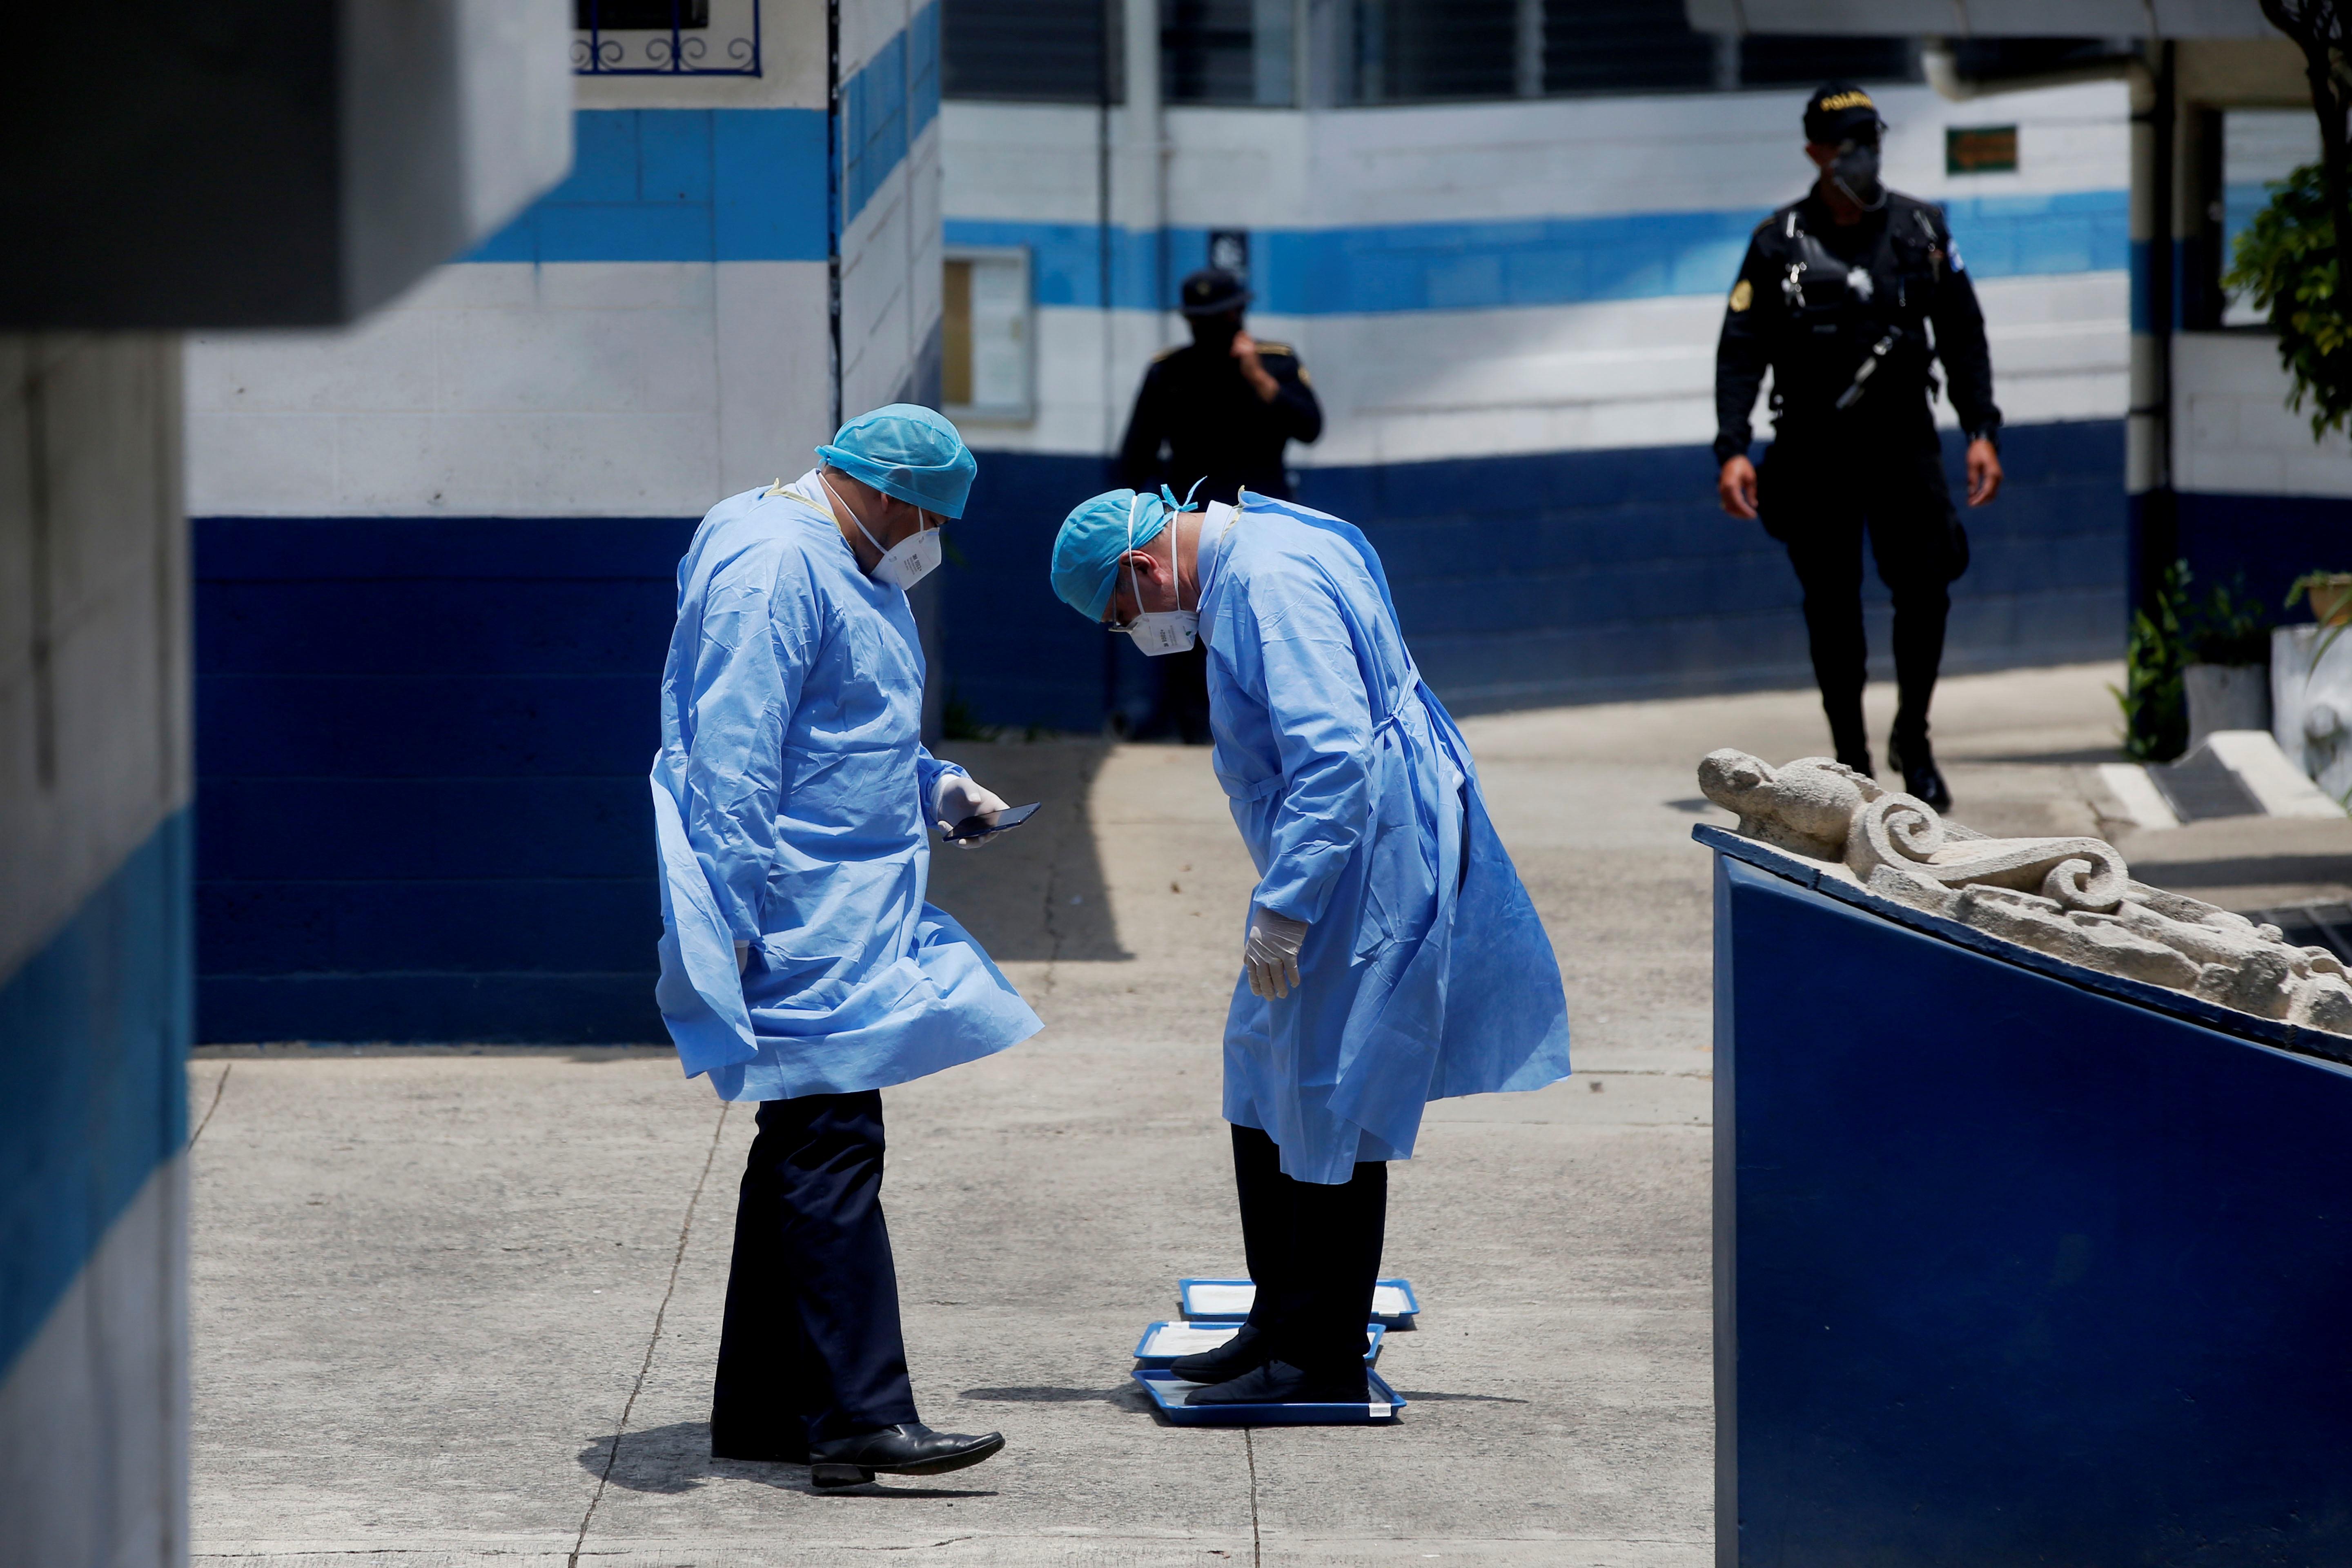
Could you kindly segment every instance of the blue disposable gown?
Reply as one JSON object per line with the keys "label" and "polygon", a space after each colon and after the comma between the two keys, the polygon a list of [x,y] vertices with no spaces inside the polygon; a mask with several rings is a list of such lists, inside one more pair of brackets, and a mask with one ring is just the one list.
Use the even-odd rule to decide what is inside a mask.
{"label": "blue disposable gown", "polygon": [[[982,949],[953,919],[925,903],[931,800],[942,773],[962,771],[932,758],[919,740],[923,656],[903,590],[865,577],[830,515],[790,490],[745,491],[710,510],[680,565],[677,618],[662,684],[662,744],[650,774],[664,897],[657,1000],[688,1075],[706,1074],[722,1099],[759,1100],[885,1088],[991,1054],[1034,1034],[1042,1024]],[[751,942],[749,969],[738,976],[733,942]]]}
{"label": "blue disposable gown", "polygon": [[1426,1101],[1472,1093],[1537,1089],[1568,1075],[1569,1024],[1556,959],[1542,924],[1488,818],[1467,744],[1408,656],[1376,552],[1351,524],[1246,491],[1239,512],[1213,544],[1199,619],[1207,643],[1214,770],[1260,875],[1255,903],[1308,924],[1297,985],[1286,999],[1262,999],[1236,984],[1225,1037],[1225,1118],[1271,1136],[1287,1175],[1325,1184],[1347,1181],[1357,1161],[1410,1157]]}

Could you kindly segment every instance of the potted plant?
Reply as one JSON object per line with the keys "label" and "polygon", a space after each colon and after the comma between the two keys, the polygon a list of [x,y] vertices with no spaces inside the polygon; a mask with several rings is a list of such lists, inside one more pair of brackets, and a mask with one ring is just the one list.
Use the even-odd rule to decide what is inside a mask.
{"label": "potted plant", "polygon": [[2268,616],[2256,602],[2226,585],[2218,584],[2181,619],[2187,656],[2181,677],[2188,711],[2188,746],[2192,750],[2216,731],[2271,729],[2269,662],[2271,624]]}
{"label": "potted plant", "polygon": [[2187,749],[2188,721],[2181,671],[2186,658],[2181,628],[2189,573],[2186,562],[2177,562],[2165,570],[2147,603],[2133,614],[2126,647],[2125,685],[2111,689],[2120,706],[2125,722],[2124,749],[2130,757],[2144,763],[2164,763],[2178,757]]}
{"label": "potted plant", "polygon": [[2307,596],[2315,620],[2322,626],[2337,627],[2352,622],[2352,573],[2310,571],[2294,580],[2284,603],[2289,609]]}

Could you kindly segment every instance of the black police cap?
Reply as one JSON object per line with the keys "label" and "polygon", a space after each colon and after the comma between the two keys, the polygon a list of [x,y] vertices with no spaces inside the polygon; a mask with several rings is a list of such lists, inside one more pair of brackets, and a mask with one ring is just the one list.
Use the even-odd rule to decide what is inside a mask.
{"label": "black police cap", "polygon": [[1182,280],[1180,296],[1181,313],[1188,317],[1212,317],[1249,303],[1254,296],[1236,274],[1223,268],[1208,268],[1193,272]]}
{"label": "black police cap", "polygon": [[1831,81],[1818,88],[1808,100],[1803,114],[1804,130],[1808,142],[1833,145],[1852,138],[1865,127],[1874,132],[1885,125],[1871,97],[1859,86],[1844,81]]}

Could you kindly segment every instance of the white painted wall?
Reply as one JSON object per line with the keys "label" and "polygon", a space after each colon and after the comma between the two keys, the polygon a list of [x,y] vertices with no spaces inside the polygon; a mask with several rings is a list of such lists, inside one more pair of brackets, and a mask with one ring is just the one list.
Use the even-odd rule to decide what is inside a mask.
{"label": "white painted wall", "polygon": [[352,327],[325,333],[197,335],[188,348],[189,507],[194,515],[697,516],[716,500],[793,467],[830,431],[825,267],[821,263],[470,263],[442,268],[396,304]]}
{"label": "white painted wall", "polygon": [[[1751,91],[1312,110],[1177,107],[1168,110],[1170,221],[1177,226],[1296,227],[1706,210],[1788,201],[1801,194],[1814,174],[1801,149],[1802,91]],[[2099,82],[1985,96],[1956,104],[1920,86],[1875,91],[1886,120],[1885,177],[1896,188],[1932,200],[2124,188],[2128,175],[2128,102],[2122,84]],[[950,217],[1090,223],[1097,221],[1097,110],[1088,106],[950,101],[944,111]],[[2020,171],[1955,177],[1943,173],[1947,127],[2009,123],[2020,126]]]}
{"label": "white painted wall", "polygon": [[843,410],[845,417],[894,400],[908,390],[908,378],[940,321],[942,309],[942,267],[940,212],[939,126],[935,119],[845,232],[843,243]]}
{"label": "white painted wall", "polygon": [[[197,516],[697,516],[720,497],[803,469],[833,429],[828,282],[823,261],[620,262],[454,263],[362,323],[328,333],[200,334],[188,344],[188,502]],[[843,237],[843,407],[851,414],[899,395],[940,318],[940,135],[935,119]],[[761,76],[577,78],[582,108],[821,109],[825,102],[824,6],[816,0],[761,0]],[[852,0],[842,8],[845,80],[919,10],[919,0]],[[753,0],[713,0],[713,38],[720,41]]]}
{"label": "white painted wall", "polygon": [[114,1225],[0,1384],[0,1541],[11,1568],[173,1568],[188,1561],[187,1157],[182,1153],[157,1169]]}
{"label": "white painted wall", "polygon": [[2172,340],[2172,365],[2175,392],[2174,485],[2183,492],[2352,498],[2352,444],[2340,431],[2315,443],[2306,416],[2286,407],[2289,382],[2278,360],[2277,339],[2266,331],[2180,333]]}
{"label": "white painted wall", "polygon": [[[682,108],[687,109],[823,108],[826,100],[827,37],[825,0],[711,0],[712,37],[734,37],[753,5],[758,6],[761,43],[761,73],[756,77],[723,74],[693,76],[580,76],[572,79],[574,106],[580,109]],[[856,16],[854,3],[844,11]]]}
{"label": "white painted wall", "polygon": [[[1292,447],[1289,460],[1303,468],[1556,451],[1706,444],[1714,438],[1713,369],[1723,304],[1712,294],[1527,309],[1300,318],[1253,312],[1251,331],[1297,346],[1326,411],[1326,434],[1314,447]],[[2048,279],[2000,279],[1979,284],[1995,368],[1996,395],[2011,424],[2121,417],[2126,397],[2128,275],[2097,271]],[[1024,423],[971,421],[970,439],[992,450],[1077,454],[1113,450],[1150,354],[1182,336],[1146,312],[1048,308],[1036,313],[1040,400],[1034,419]],[[1958,422],[1947,399],[1937,398],[1936,418],[1948,429]],[[1759,405],[1758,430],[1769,437],[1771,423]]]}
{"label": "white painted wall", "polygon": [[[1179,228],[1240,227],[1259,231],[1716,211],[1775,205],[1801,194],[1812,173],[1801,152],[1801,92],[1747,92],[1312,111],[1186,108],[1169,111],[1169,222]],[[1706,292],[1538,307],[1293,317],[1254,310],[1251,330],[1297,346],[1327,411],[1324,439],[1290,452],[1298,467],[1708,442],[1715,432],[1711,376],[1723,295],[1713,284]],[[1925,87],[1883,90],[1888,183],[1920,197],[1977,199],[2122,191],[2128,182],[2128,102],[2121,83],[2091,83],[1948,102]],[[1993,350],[1997,398],[2011,423],[2120,418],[2127,403],[2128,274],[2117,269],[1977,279]],[[1103,210],[1096,162],[1100,117],[1090,107],[950,102],[942,114],[948,220],[1091,226]],[[992,449],[1085,455],[1113,450],[1150,355],[1187,335],[1179,317],[1141,310],[1042,306],[1035,315],[1037,408],[1030,421],[974,423],[972,439]],[[2020,171],[1955,178],[1944,173],[1944,133],[1950,125],[2018,124]],[[1109,204],[1115,224],[1138,205],[1115,184]]]}
{"label": "white painted wall", "polygon": [[188,569],[180,485],[180,353],[176,339],[147,335],[0,336],[0,984],[16,971],[162,822],[189,801]]}
{"label": "white painted wall", "polygon": [[[0,336],[0,988],[19,972],[190,796],[188,559],[180,496],[180,352],[170,336]],[[0,1562],[33,1568],[89,1564],[168,1568],[185,1560],[184,1183],[177,1161],[155,1173],[0,1381]],[[21,1173],[37,1184],[18,1198],[12,1244],[27,1246],[26,1204],[97,1200],[97,1170],[120,1154],[95,1144],[64,1170],[45,1163]],[[37,1054],[79,1052],[89,1041],[36,1028],[57,1021],[34,996],[24,1012],[0,1018],[13,1071],[34,1071]],[[142,950],[116,927],[117,949],[91,957],[90,967],[123,975],[175,962],[174,953]],[[100,1075],[66,1113],[91,1119],[129,1110],[108,1100],[140,1089]],[[0,1272],[32,1261],[0,1255]]]}

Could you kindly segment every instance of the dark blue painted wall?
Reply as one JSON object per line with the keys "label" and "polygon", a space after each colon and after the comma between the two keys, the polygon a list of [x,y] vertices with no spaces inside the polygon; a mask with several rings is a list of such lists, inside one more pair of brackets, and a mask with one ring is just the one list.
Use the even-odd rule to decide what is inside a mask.
{"label": "dark blue painted wall", "polygon": [[[1811,683],[1797,586],[1781,547],[1716,507],[1711,457],[1702,448],[1664,447],[1301,471],[1299,500],[1361,524],[1382,554],[1415,657],[1434,688],[1458,712]],[[1946,668],[1954,672],[2117,657],[2124,626],[2126,545],[2119,422],[2015,427],[2004,439],[2009,484],[1996,504],[1967,513],[1975,563],[1955,590]],[[946,659],[957,694],[978,721],[1092,729],[1104,710],[1106,681],[1119,679],[1096,635],[1054,599],[1044,580],[1054,531],[1071,506],[1109,482],[1097,459],[986,454],[945,610]],[[1887,595],[1873,576],[1867,586],[1874,674],[1891,679]],[[1958,484],[1958,442],[1947,453]]]}
{"label": "dark blue painted wall", "polygon": [[[656,690],[690,520],[288,519],[196,519],[199,1039],[661,1040],[650,984],[657,916],[645,773],[657,740]],[[1441,692],[1465,710],[1807,682],[1794,584],[1777,546],[1714,510],[1707,455],[1672,448],[1305,472],[1301,499],[1364,523],[1383,553],[1417,657]],[[1132,649],[1084,623],[1053,597],[1045,577],[1053,534],[1070,506],[1109,482],[1101,459],[987,455],[943,578],[941,682],[962,716],[985,723],[1095,731],[1114,692],[1132,701],[1152,673]],[[2009,437],[2011,490],[1972,520],[1979,562],[1957,597],[1951,668],[2111,656],[2119,645],[2123,575],[2118,426],[2021,427]],[[1885,647],[1884,594],[1874,588],[1875,647]]]}
{"label": "dark blue painted wall", "polygon": [[1923,1568],[1963,1563],[2298,1564],[2352,1562],[2352,1359],[2342,1352],[2343,1303],[2351,1299],[2352,1070],[2255,1044],[2063,983],[1835,902],[1764,871],[1717,859],[1718,1158],[1732,1176],[1717,1192],[1718,1400],[1732,1517],[1717,1521],[1743,1568]]}
{"label": "dark blue painted wall", "polygon": [[681,520],[214,519],[196,521],[198,1037],[206,1041],[315,1039],[604,1041],[664,1039],[649,982],[659,919],[646,774],[658,740],[657,683],[674,614],[674,571],[695,524]]}
{"label": "dark blue painted wall", "polygon": [[0,1378],[42,1325],[115,1221],[161,1165],[179,1153],[186,1140],[187,1087],[185,1066],[190,1021],[189,821],[184,811],[167,818],[0,989]]}
{"label": "dark blue painted wall", "polygon": [[[2179,556],[2189,563],[2194,577],[2192,591],[2216,584],[2231,584],[2242,577],[2248,594],[2282,618],[2289,618],[2281,606],[2293,579],[2311,570],[2352,571],[2352,500],[2327,498],[2246,496],[2189,493],[2178,497]],[[2308,610],[2299,610],[2293,618],[2308,618]]]}

